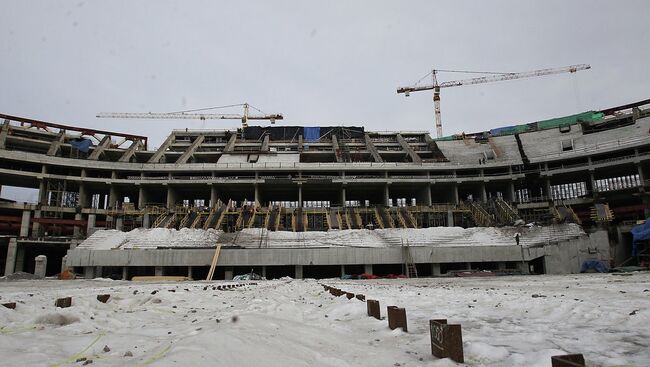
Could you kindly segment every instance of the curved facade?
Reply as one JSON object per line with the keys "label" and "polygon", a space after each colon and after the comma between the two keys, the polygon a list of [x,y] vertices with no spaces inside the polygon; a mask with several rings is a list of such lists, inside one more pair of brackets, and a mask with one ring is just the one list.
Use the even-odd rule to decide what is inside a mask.
{"label": "curved facade", "polygon": [[[38,189],[38,204],[0,201],[0,230],[7,244],[12,237],[17,245],[13,270],[30,270],[34,252],[45,252],[55,259],[62,257],[69,245],[100,228],[128,230],[138,227],[213,228],[233,233],[245,228],[264,228],[271,231],[326,231],[334,229],[389,228],[422,228],[438,226],[494,226],[510,224],[516,219],[543,222],[571,221],[581,223],[586,229],[607,226],[611,242],[622,245],[629,242],[628,233],[631,222],[645,218],[650,205],[645,189],[650,160],[650,114],[643,102],[599,112],[602,117],[592,121],[565,121],[552,126],[539,124],[525,128],[470,134],[436,141],[425,132],[369,132],[359,127],[253,127],[235,131],[217,130],[174,130],[158,149],[149,149],[145,137],[54,124],[5,115],[0,136],[0,184]],[[623,245],[613,259],[621,263],[630,253]],[[11,261],[12,247],[7,245],[5,255],[7,266]],[[48,265],[49,273],[56,272],[57,260]]]}

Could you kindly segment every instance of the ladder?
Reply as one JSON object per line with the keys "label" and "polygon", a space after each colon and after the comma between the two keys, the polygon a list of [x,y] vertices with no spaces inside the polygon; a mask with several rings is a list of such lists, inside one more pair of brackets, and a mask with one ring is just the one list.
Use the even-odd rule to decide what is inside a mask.
{"label": "ladder", "polygon": [[407,274],[406,274],[408,278],[416,278],[418,277],[417,273],[417,269],[413,261],[412,255],[408,241],[402,241],[402,248],[403,258],[406,270],[407,270]]}
{"label": "ladder", "polygon": [[206,280],[211,281],[214,275],[214,273],[219,256],[221,248],[221,244],[218,244],[215,250],[211,264]]}

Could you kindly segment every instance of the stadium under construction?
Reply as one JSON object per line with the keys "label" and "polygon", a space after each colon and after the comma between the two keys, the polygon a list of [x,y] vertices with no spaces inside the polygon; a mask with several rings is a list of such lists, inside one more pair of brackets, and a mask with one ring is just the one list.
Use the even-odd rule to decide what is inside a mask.
{"label": "stadium under construction", "polygon": [[501,272],[574,273],[591,259],[613,266],[647,264],[648,248],[642,243],[633,250],[630,228],[648,216],[650,208],[646,177],[650,172],[650,99],[637,103],[550,120],[434,139],[426,132],[372,132],[356,126],[306,127],[297,126],[245,127],[235,130],[173,130],[158,149],[149,150],[147,137],[60,124],[0,114],[0,184],[39,190],[37,203],[24,203],[3,199],[0,203],[0,260],[6,275],[19,271],[34,272],[36,255],[47,255],[47,276],[67,267],[90,276],[179,275],[205,280],[214,258],[214,278],[226,279],[253,270],[268,277],[326,277],[365,273],[434,276],[464,270]]}

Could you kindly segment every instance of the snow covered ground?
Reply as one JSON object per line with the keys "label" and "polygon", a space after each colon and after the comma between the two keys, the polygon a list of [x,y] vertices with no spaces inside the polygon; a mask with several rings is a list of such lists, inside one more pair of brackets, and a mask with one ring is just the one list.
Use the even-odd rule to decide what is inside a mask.
{"label": "snow covered ground", "polygon": [[[228,291],[213,290],[213,286],[229,282],[138,283],[102,280],[0,282],[0,302],[19,302],[15,311],[0,306],[0,364],[8,366],[82,366],[81,358],[92,359],[95,366],[458,366],[448,359],[437,359],[430,354],[428,319],[443,318],[462,325],[466,366],[550,366],[550,356],[570,352],[584,353],[589,366],[650,366],[650,273],[636,273],[628,276],[605,274],[471,278],[408,279],[360,281],[329,279],[320,282],[381,301],[382,317],[388,305],[406,307],[409,332],[388,329],[386,320],[377,320],[366,316],[366,303],[332,296],[313,280],[258,281],[258,286],[251,285]],[[55,310],[54,298],[73,296],[73,307]],[[106,305],[97,301],[96,294],[109,293],[113,295]]]}

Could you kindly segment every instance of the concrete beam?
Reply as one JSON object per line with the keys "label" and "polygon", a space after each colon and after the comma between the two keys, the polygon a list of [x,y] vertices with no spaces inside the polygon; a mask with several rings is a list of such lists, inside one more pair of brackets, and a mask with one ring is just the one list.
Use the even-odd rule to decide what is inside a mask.
{"label": "concrete beam", "polygon": [[408,143],[403,137],[400,133],[396,134],[396,138],[398,142],[407,153],[411,159],[413,163],[419,164],[423,162],[422,161],[418,154],[412,149]]}
{"label": "concrete beam", "polygon": [[340,163],[343,161],[341,157],[340,147],[338,143],[338,139],[336,135],[332,135],[331,137],[333,150],[335,154],[336,160],[339,164]]}
{"label": "concrete beam", "polygon": [[104,151],[104,150],[110,146],[111,141],[111,137],[107,134],[94,149],[93,151],[88,157],[89,160],[98,160],[100,156]]}
{"label": "concrete beam", "polygon": [[376,148],[372,142],[370,137],[368,133],[364,133],[364,139],[366,147],[371,154],[375,162],[383,162],[383,160],[379,154]]}
{"label": "concrete beam", "polygon": [[164,154],[172,143],[173,143],[175,139],[175,136],[172,132],[167,138],[159,148],[154,155],[152,155],[148,161],[148,163],[159,163]]}
{"label": "concrete beam", "polygon": [[199,135],[195,140],[187,149],[178,159],[175,164],[182,164],[186,163],[189,159],[200,146],[203,142],[205,138],[205,136],[203,135]]}
{"label": "concrete beam", "polygon": [[64,141],[65,137],[65,130],[60,130],[55,140],[53,140],[48,150],[47,155],[50,156],[56,156],[59,150],[61,145]]}
{"label": "concrete beam", "polygon": [[130,160],[134,155],[136,151],[141,149],[142,145],[141,141],[137,140],[139,141],[134,141],[131,145],[122,155],[118,161],[121,162],[130,162]]}
{"label": "concrete beam", "polygon": [[271,149],[269,149],[270,141],[270,137],[267,133],[267,135],[265,135],[260,150],[263,152],[267,152]]}
{"label": "concrete beam", "polygon": [[2,126],[0,126],[0,149],[5,149],[6,147],[6,141],[10,127],[9,122],[9,120],[4,120],[4,122]]}
{"label": "concrete beam", "polygon": [[224,148],[224,152],[230,152],[234,151],[235,146],[237,137],[237,133],[236,132],[232,134],[229,140]]}

